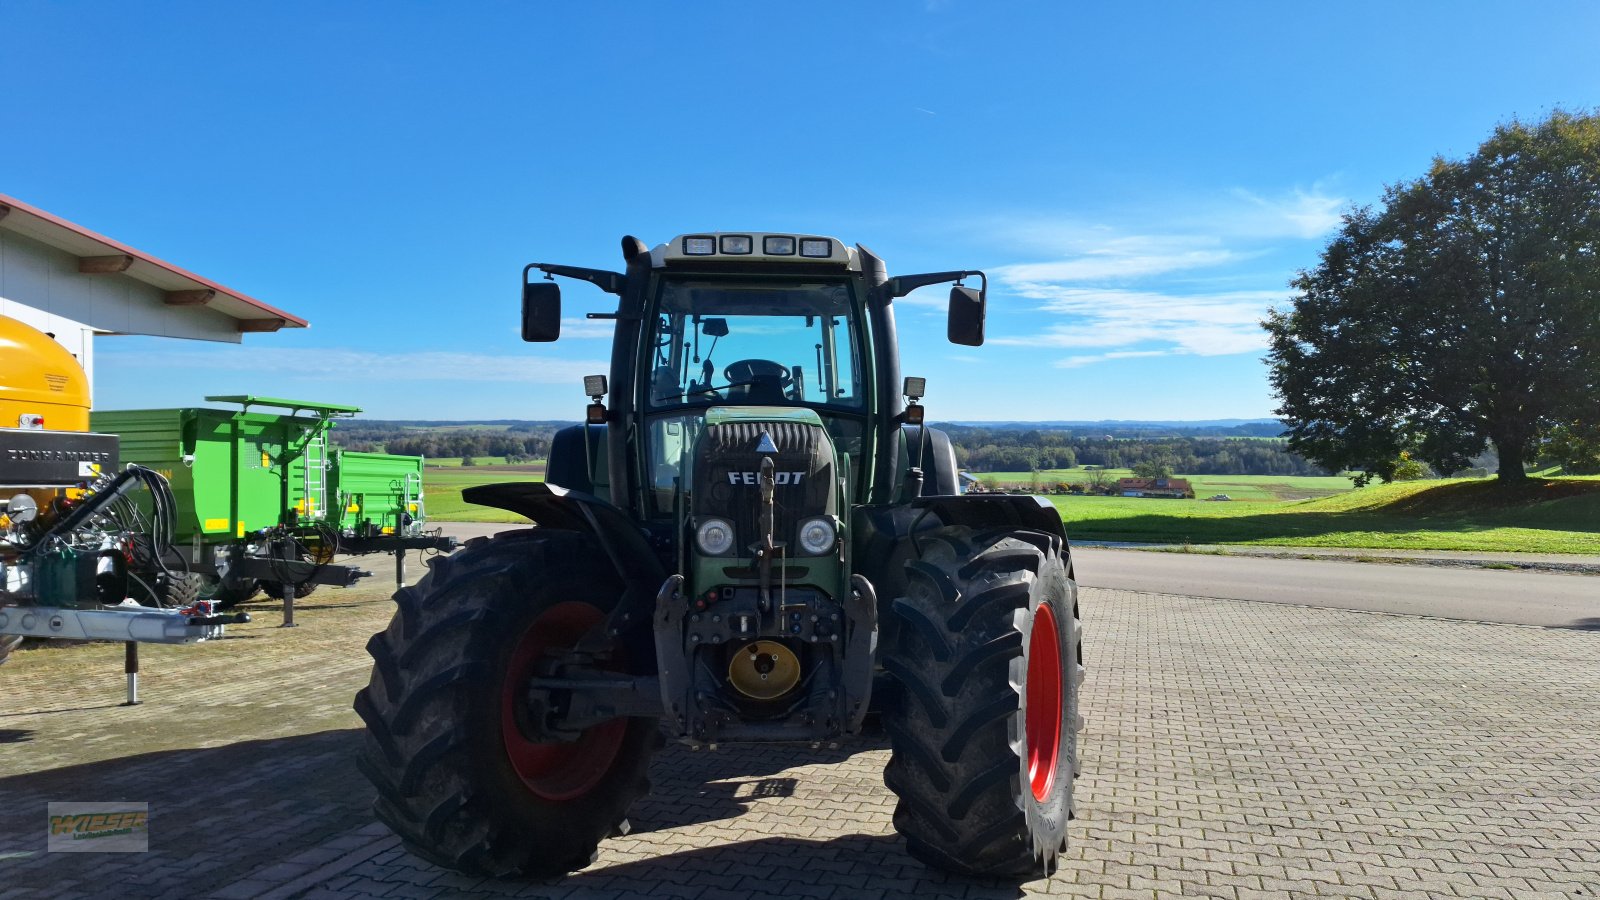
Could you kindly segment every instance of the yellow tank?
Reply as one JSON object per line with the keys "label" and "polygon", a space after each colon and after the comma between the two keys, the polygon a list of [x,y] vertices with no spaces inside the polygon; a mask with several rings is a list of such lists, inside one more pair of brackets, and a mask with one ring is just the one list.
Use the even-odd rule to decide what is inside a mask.
{"label": "yellow tank", "polygon": [[46,334],[17,320],[0,315],[0,428],[18,428],[26,416],[42,416],[45,430],[89,431],[90,388],[86,374],[71,353]]}

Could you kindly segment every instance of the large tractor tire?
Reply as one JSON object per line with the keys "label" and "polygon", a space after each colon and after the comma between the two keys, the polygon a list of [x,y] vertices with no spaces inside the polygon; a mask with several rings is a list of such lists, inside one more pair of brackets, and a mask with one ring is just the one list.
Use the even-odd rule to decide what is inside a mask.
{"label": "large tractor tire", "polygon": [[[632,802],[649,791],[647,762],[659,739],[655,718],[620,718],[592,727],[571,743],[531,741],[518,721],[534,666],[545,653],[575,646],[619,601],[624,591],[605,555],[590,537],[572,532],[540,528],[475,539],[454,555],[432,559],[430,572],[416,585],[393,595],[398,609],[388,629],[368,641],[374,664],[369,685],[355,697],[355,708],[368,727],[358,764],[378,790],[375,812],[416,855],[443,866],[476,875],[550,877],[591,864],[600,841],[618,831]],[[627,671],[651,660],[618,661],[613,666]]]}
{"label": "large tractor tire", "polygon": [[907,565],[907,594],[891,602],[898,625],[883,657],[886,671],[901,687],[883,717],[893,752],[885,772],[885,784],[899,797],[893,820],[913,856],[930,866],[969,875],[1022,879],[1052,872],[1066,841],[1077,763],[1078,690],[1083,674],[1075,585],[1065,571],[1060,537],[1034,531],[975,531],[953,525],[916,537],[916,551]]}

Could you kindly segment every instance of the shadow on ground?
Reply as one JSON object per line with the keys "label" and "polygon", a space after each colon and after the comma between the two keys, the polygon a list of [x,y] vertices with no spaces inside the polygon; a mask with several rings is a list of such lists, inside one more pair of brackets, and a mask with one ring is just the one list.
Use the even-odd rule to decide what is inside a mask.
{"label": "shadow on ground", "polygon": [[[371,823],[372,790],[353,765],[363,732],[350,729],[201,749],[165,751],[0,778],[0,853],[15,854],[6,860],[6,886],[66,894],[116,882],[126,897],[202,896]],[[655,789],[630,812],[631,837],[740,817],[755,800],[793,796],[800,781],[786,771],[811,766],[809,777],[829,778],[826,768],[886,745],[880,736],[843,744],[839,748],[741,747],[702,753],[672,744],[658,752],[651,770]],[[598,877],[636,879],[645,885],[666,871],[749,867],[756,860],[769,888],[779,876],[800,883],[834,873],[860,887],[870,870],[873,886],[893,895],[915,893],[919,878],[946,879],[912,860],[894,836],[849,835],[830,840],[766,838],[680,852],[576,875],[563,884],[583,890],[600,887]],[[44,854],[46,803],[61,800],[149,802],[151,852],[135,854]],[[30,730],[0,730],[0,771],[18,772],[26,767]],[[1018,897],[1014,887],[972,882],[971,897]]]}
{"label": "shadow on ground", "polygon": [[[352,763],[361,732],[350,728],[279,739],[243,742],[217,748],[166,751],[0,778],[0,852],[21,854],[5,862],[5,887],[46,889],[51,895],[81,892],[93,894],[111,883],[121,897],[203,896],[252,872],[370,823],[371,791]],[[49,801],[118,801],[150,803],[150,853],[44,853],[47,807]],[[26,766],[26,744],[0,750],[0,771],[17,772]]]}
{"label": "shadow on ground", "polygon": [[1600,631],[1600,617],[1589,617],[1577,619],[1566,625],[1552,627],[1567,630],[1590,631]]}
{"label": "shadow on ground", "polygon": [[908,855],[897,836],[852,834],[825,840],[773,837],[677,852],[572,875],[549,884],[573,890],[572,896],[604,896],[650,894],[653,886],[665,884],[715,886],[726,892],[758,896],[809,896],[825,889],[855,898],[902,898],[934,893],[943,896],[963,896],[977,900],[1014,900],[1025,895],[1017,883],[949,875],[925,867]]}

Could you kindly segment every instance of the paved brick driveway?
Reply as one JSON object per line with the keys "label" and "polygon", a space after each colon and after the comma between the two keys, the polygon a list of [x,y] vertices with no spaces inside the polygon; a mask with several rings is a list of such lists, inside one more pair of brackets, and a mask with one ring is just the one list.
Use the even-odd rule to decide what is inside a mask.
{"label": "paved brick driveway", "polygon": [[[1593,897],[1600,893],[1600,633],[1489,625],[1112,591],[1085,591],[1091,673],[1080,817],[1058,876],[1021,887],[941,877],[910,861],[888,827],[892,802],[879,777],[888,751],[874,741],[830,754],[768,749],[698,754],[671,748],[658,758],[655,793],[633,810],[631,835],[608,842],[594,868],[557,883],[484,882],[447,873],[407,856],[366,814],[370,793],[350,762],[359,735],[347,703],[366,675],[365,636],[387,620],[389,606],[378,587],[318,593],[291,632],[274,629],[270,612],[219,645],[147,651],[146,706],[119,710],[119,649],[98,646],[24,652],[0,674],[0,897],[143,896],[289,897],[596,896],[1018,897],[1331,896]],[[42,854],[45,799],[150,801],[153,852],[134,855]]]}

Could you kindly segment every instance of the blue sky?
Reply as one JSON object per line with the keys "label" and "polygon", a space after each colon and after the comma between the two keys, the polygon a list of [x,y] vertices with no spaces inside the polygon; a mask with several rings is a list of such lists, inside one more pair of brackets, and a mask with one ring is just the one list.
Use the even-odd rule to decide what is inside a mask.
{"label": "blue sky", "polygon": [[[1587,3],[1099,4],[1028,2],[469,4],[75,4],[4,0],[0,20],[6,63],[0,90],[0,190],[312,320],[311,330],[246,336],[243,347],[118,337],[98,341],[97,404],[107,408],[195,403],[207,392],[253,392],[357,404],[387,418],[577,418],[583,401],[578,376],[604,370],[608,334],[580,321],[558,345],[523,345],[516,334],[520,267],[534,259],[615,269],[624,232],[656,244],[685,231],[759,229],[824,233],[872,247],[895,273],[970,267],[991,273],[989,344],[975,350],[945,343],[939,288],[900,301],[905,372],[928,376],[930,414],[947,419],[1200,419],[1270,414],[1259,320],[1315,255],[1344,207],[1375,201],[1385,183],[1420,175],[1432,156],[1469,154],[1499,120],[1600,104],[1600,6]],[[564,294],[571,316],[605,308],[606,295],[576,284]]]}

